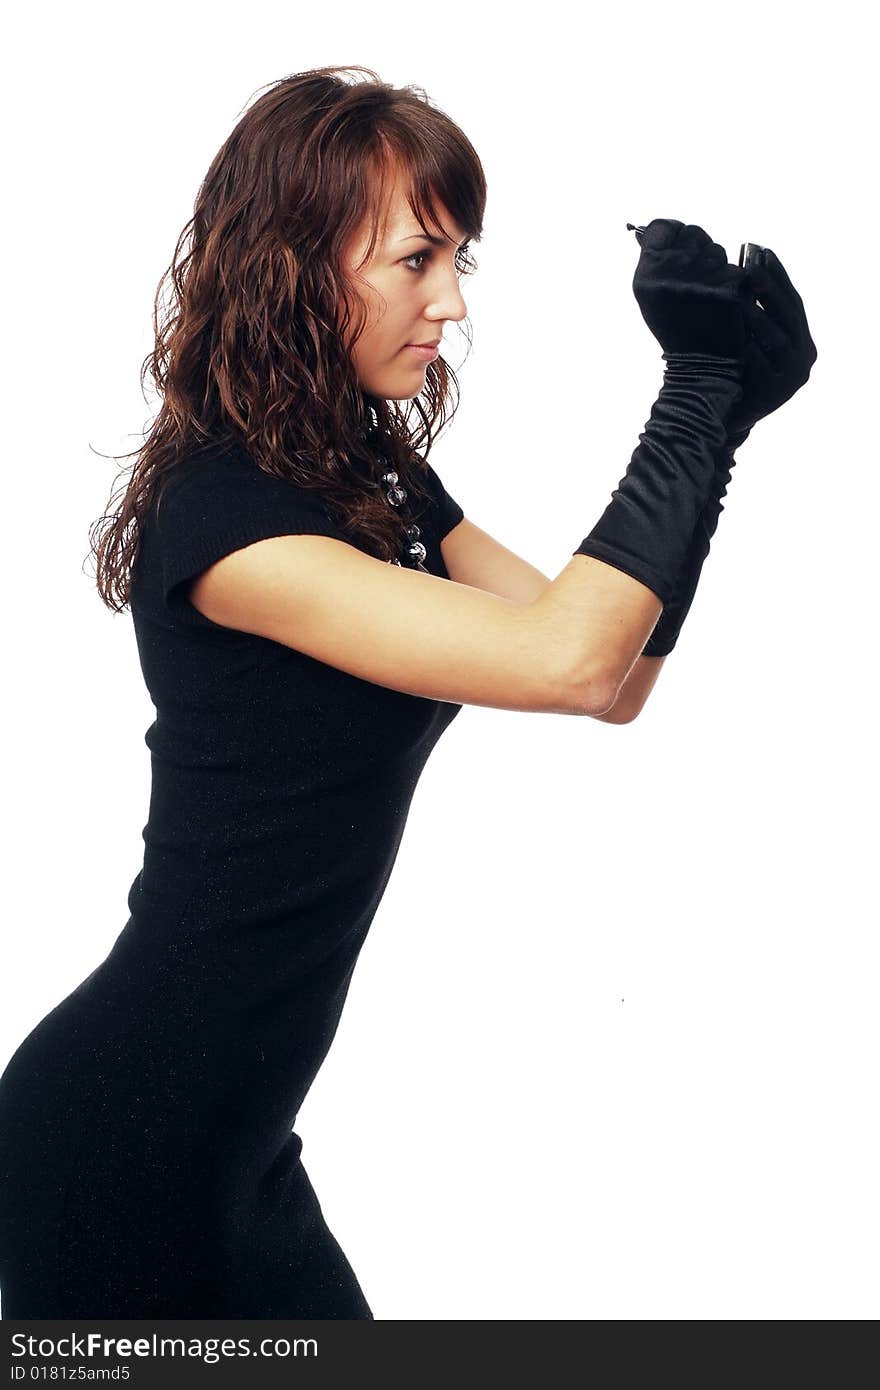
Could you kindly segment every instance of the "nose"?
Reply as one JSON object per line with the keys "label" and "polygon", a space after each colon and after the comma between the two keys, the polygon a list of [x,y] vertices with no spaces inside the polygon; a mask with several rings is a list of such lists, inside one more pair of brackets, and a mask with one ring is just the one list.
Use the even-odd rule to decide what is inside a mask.
{"label": "nose", "polygon": [[462,295],[457,274],[453,273],[444,278],[439,295],[426,306],[425,317],[429,320],[460,322],[467,317],[467,305]]}

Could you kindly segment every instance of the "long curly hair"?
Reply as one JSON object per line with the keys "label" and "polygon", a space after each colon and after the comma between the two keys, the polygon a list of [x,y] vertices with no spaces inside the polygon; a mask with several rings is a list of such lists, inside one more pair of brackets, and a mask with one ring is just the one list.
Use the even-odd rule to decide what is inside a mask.
{"label": "long curly hair", "polygon": [[[239,445],[262,470],[319,492],[345,533],[356,534],[375,557],[390,560],[404,552],[406,519],[389,506],[378,481],[384,468],[393,467],[407,491],[426,499],[424,472],[432,443],[458,409],[457,375],[440,356],[427,366],[423,391],[406,402],[380,400],[361,389],[349,353],[364,329],[368,315],[355,281],[345,273],[344,250],[366,217],[371,230],[368,255],[375,246],[392,174],[404,170],[410,207],[424,229],[441,226],[435,199],[439,197],[472,242],[481,240],[487,185],[477,152],[459,127],[416,86],[393,87],[367,67],[315,68],[274,82],[246,111],[212,161],[156,294],[153,311],[155,346],[141,366],[141,388],[149,369],[162,402],[141,446],[129,454],[101,456],[137,460],[117,475],[106,511],[89,529],[100,597],[116,613],[128,604],[144,519],[184,456],[204,445]],[[458,274],[471,274],[477,265],[465,245],[455,256]],[[163,286],[170,277],[173,300],[160,323]],[[347,73],[365,74],[365,79],[349,83]]]}

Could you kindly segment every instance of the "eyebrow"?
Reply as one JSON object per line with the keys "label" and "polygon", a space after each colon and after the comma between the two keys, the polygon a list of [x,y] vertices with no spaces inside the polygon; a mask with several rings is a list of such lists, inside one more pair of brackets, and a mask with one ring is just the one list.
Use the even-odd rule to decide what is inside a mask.
{"label": "eyebrow", "polygon": [[[452,239],[432,236],[424,232],[405,237],[400,239],[400,243],[415,239],[422,239],[428,241],[435,246],[442,247]],[[458,249],[462,249],[472,238],[468,236],[464,240]]]}

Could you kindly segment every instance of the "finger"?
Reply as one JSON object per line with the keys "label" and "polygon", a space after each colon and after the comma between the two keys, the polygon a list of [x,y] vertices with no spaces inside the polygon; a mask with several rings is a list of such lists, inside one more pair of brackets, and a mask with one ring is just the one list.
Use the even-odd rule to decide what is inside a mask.
{"label": "finger", "polygon": [[644,250],[662,250],[675,244],[679,233],[685,224],[678,221],[670,219],[654,218],[647,226],[641,236],[636,236]]}
{"label": "finger", "polygon": [[780,276],[775,268],[782,263],[776,261],[772,270],[758,265],[752,267],[746,272],[753,292],[767,311],[783,328],[794,342],[801,341],[809,331],[801,298],[786,275]]}
{"label": "finger", "polygon": [[712,245],[712,240],[703,228],[695,224],[687,224],[681,230],[677,244],[690,249],[696,250],[702,247]]}
{"label": "finger", "polygon": [[744,315],[747,329],[761,348],[773,360],[780,354],[790,352],[792,344],[788,336],[763,309],[752,302],[744,304]]}
{"label": "finger", "polygon": [[790,294],[793,298],[802,303],[801,297],[792,282],[782,262],[772,249],[765,247],[760,262],[761,266],[774,276]]}
{"label": "finger", "polygon": [[726,251],[723,247],[707,238],[700,256],[701,264],[708,269],[720,269],[728,264]]}
{"label": "finger", "polygon": [[802,298],[790,278],[783,264],[777,255],[769,248],[764,248],[766,260],[765,267],[789,293],[793,303],[797,305],[803,330],[803,340],[809,343],[815,354],[815,346],[811,336]]}

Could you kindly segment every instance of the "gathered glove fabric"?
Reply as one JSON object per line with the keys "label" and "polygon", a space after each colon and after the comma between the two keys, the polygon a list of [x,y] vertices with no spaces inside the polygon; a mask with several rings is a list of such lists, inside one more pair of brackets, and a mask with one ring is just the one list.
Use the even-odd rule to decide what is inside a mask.
{"label": "gathered glove fabric", "polygon": [[675,648],[683,624],[693,601],[706,557],[723,509],[723,501],[735,465],[734,448],[739,446],[726,442],[718,451],[711,493],[698,518],[685,559],[680,570],[675,587],[642,651],[642,655],[654,657],[666,656]]}
{"label": "gathered glove fabric", "polygon": [[728,418],[743,392],[742,380],[747,333],[744,306],[749,292],[743,269],[727,264],[726,252],[700,228],[667,219],[654,219],[640,236],[641,252],[632,288],[645,321],[662,346],[665,367],[662,387],[629,465],[601,518],[573,553],[592,556],[627,573],[651,589],[665,606],[673,601],[699,520],[714,487],[717,459],[726,442]]}
{"label": "gathered glove fabric", "polygon": [[745,301],[745,315],[748,332],[744,361],[742,398],[733,406],[727,421],[727,440],[718,452],[712,489],[699,518],[672,597],[665,607],[641,654],[655,657],[666,656],[674,649],[692,603],[718,521],[736,460],[733,456],[757,422],[774,411],[806,383],[818,354],[807,323],[803,302],[777,255],[766,247],[758,261],[745,273],[750,289],[760,302]]}

